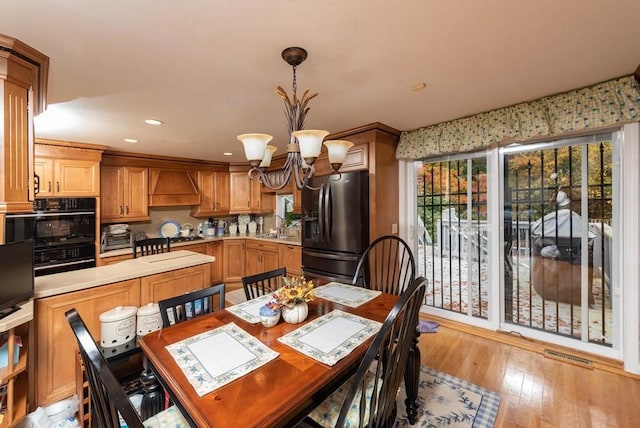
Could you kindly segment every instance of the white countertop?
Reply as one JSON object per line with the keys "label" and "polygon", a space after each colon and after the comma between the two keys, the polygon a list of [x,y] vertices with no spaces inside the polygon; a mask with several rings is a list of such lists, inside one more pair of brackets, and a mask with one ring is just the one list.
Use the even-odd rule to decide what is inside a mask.
{"label": "white countertop", "polygon": [[132,279],[213,262],[215,261],[215,257],[184,250],[141,257],[110,265],[84,269],[36,277],[34,287],[34,298],[42,298]]}

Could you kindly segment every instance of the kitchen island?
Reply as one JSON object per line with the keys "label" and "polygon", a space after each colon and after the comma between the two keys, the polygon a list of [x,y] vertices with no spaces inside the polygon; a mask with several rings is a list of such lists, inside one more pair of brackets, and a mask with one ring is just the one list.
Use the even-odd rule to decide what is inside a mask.
{"label": "kitchen island", "polygon": [[82,387],[76,341],[64,315],[67,310],[76,307],[95,340],[100,340],[101,332],[100,314],[119,306],[133,306],[138,307],[170,297],[205,288],[211,285],[210,266],[215,257],[189,251],[182,250],[131,259],[112,265],[42,276],[35,278],[36,362],[36,406],[44,406],[79,392]]}

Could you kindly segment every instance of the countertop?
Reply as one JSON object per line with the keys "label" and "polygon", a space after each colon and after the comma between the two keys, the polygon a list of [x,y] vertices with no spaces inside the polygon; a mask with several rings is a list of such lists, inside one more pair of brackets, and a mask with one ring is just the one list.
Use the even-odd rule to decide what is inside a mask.
{"label": "countertop", "polygon": [[[254,235],[243,235],[245,236],[238,235],[234,236],[226,235],[221,237],[219,236],[213,237],[190,241],[174,242],[171,243],[171,250],[176,249],[182,246],[195,245],[203,243],[225,240],[244,239],[272,242],[276,243],[300,246],[302,245],[301,241],[295,237],[291,237],[284,239],[258,237]],[[131,254],[133,249],[129,248],[122,248],[124,249],[112,250],[100,254],[100,258],[105,258],[122,255]]]}
{"label": "countertop", "polygon": [[194,266],[214,262],[214,257],[190,251],[182,250],[130,259],[116,264],[35,277],[34,298],[42,298],[127,280]]}

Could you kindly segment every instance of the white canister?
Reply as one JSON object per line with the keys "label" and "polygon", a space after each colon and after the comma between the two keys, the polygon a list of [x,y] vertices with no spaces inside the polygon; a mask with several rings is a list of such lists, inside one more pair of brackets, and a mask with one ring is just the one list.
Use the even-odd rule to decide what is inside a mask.
{"label": "white canister", "polygon": [[231,235],[235,235],[237,234],[237,230],[238,228],[237,224],[233,223],[234,224],[229,225],[229,234]]}
{"label": "white canister", "polygon": [[239,234],[244,235],[246,234],[247,230],[247,224],[245,223],[238,225],[238,230]]}
{"label": "white canister", "polygon": [[136,317],[137,307],[133,306],[120,306],[100,314],[99,318],[101,322],[101,347],[114,347],[128,342],[134,339],[136,334]]}
{"label": "white canister", "polygon": [[156,303],[149,303],[137,309],[137,335],[142,336],[152,332],[158,330],[163,326],[158,304]]}
{"label": "white canister", "polygon": [[255,235],[257,231],[257,224],[255,221],[251,221],[248,225],[249,234]]}

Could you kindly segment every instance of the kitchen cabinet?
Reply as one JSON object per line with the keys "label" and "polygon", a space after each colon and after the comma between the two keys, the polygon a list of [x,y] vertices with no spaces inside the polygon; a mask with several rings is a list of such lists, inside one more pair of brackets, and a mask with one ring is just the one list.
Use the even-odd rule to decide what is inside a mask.
{"label": "kitchen cabinet", "polygon": [[245,239],[225,239],[223,242],[224,253],[223,268],[223,275],[225,284],[229,289],[238,288],[238,284],[241,284],[242,277],[245,276]]}
{"label": "kitchen cabinet", "polygon": [[230,187],[229,172],[224,172],[208,171],[198,170],[196,173],[196,181],[201,200],[199,205],[194,206],[191,211],[191,216],[196,217],[209,217],[228,213],[230,209]]}
{"label": "kitchen cabinet", "polygon": [[271,213],[275,210],[275,193],[262,193],[263,187],[257,177],[253,179],[249,178],[246,171],[241,172],[230,172],[230,213],[234,214],[251,213],[255,214],[264,213],[264,214]]}
{"label": "kitchen cabinet", "polygon": [[77,343],[64,314],[67,310],[76,307],[92,335],[98,341],[101,334],[100,314],[117,306],[140,306],[140,279],[130,280],[36,300],[36,312],[37,350],[36,362],[37,396],[37,406],[44,406],[72,395],[76,392],[76,380],[75,361],[77,350]]}
{"label": "kitchen cabinet", "polygon": [[[0,213],[9,212],[28,212],[33,210],[33,200],[35,196],[34,175],[34,131],[33,118],[44,111],[46,106],[49,57],[16,39],[0,34],[0,121],[0,176]],[[4,231],[0,230],[0,240],[2,240]]]}
{"label": "kitchen cabinet", "polygon": [[103,150],[84,149],[76,147],[61,146],[56,143],[52,142],[47,144],[36,143],[35,148],[35,154],[34,169],[38,184],[36,197],[85,197],[100,196],[100,162]]}
{"label": "kitchen cabinet", "polygon": [[161,300],[195,291],[200,290],[211,285],[210,276],[210,268],[209,264],[200,265],[141,278],[140,287],[141,292],[140,297],[142,305],[152,302],[156,303]]}
{"label": "kitchen cabinet", "polygon": [[211,256],[215,257],[215,261],[211,263],[211,284],[213,285],[225,282],[224,281],[224,274],[223,270],[224,260],[224,247],[222,239],[217,241],[209,242],[206,244],[207,248],[207,254]]}
{"label": "kitchen cabinet", "polygon": [[230,213],[250,213],[251,195],[251,184],[246,172],[232,172],[229,174],[230,180]]}
{"label": "kitchen cabinet", "polygon": [[129,166],[101,166],[101,222],[137,221],[144,220],[149,220],[148,203],[148,168]]}
{"label": "kitchen cabinet", "polygon": [[302,246],[296,245],[280,244],[278,250],[278,262],[279,266],[286,267],[287,276],[302,276]]}
{"label": "kitchen cabinet", "polygon": [[[32,331],[33,317],[33,300],[20,305],[20,310],[0,320],[0,332],[7,335],[8,340],[6,346],[7,366],[0,368],[0,378],[6,389],[6,394],[3,399],[6,406],[3,415],[1,426],[15,426],[25,418],[29,409],[28,404],[32,398],[29,389],[29,367],[27,363],[31,348],[30,344],[35,342],[34,335]],[[13,358],[16,347],[18,347],[17,338],[20,338],[22,344],[19,348],[19,357],[16,364]]]}
{"label": "kitchen cabinet", "polygon": [[279,265],[278,248],[279,244],[270,242],[254,240],[247,240],[246,245],[245,276],[257,274],[276,269],[281,266]]}

